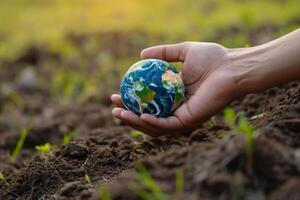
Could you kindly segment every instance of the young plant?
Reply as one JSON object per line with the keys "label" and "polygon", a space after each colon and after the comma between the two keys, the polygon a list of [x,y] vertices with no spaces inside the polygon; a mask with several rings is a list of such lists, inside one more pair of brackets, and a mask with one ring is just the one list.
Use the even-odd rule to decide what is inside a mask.
{"label": "young plant", "polygon": [[235,129],[236,127],[235,123],[236,119],[236,115],[234,111],[232,110],[234,109],[229,108],[225,108],[224,113],[224,120],[227,125],[230,129]]}
{"label": "young plant", "polygon": [[[229,126],[229,128],[244,136],[245,140],[247,158],[247,162],[246,165],[248,170],[250,170],[253,163],[253,159],[254,141],[256,136],[255,131],[255,130],[248,120],[245,114],[240,115],[237,119],[237,117],[234,111],[230,108],[226,108],[224,111],[224,119],[225,123]],[[236,123],[236,118],[238,122],[238,124],[236,124]]]}
{"label": "young plant", "polygon": [[137,141],[133,141],[133,145],[136,147],[138,147],[142,145],[144,143]]}
{"label": "young plant", "polygon": [[207,122],[209,127],[211,128],[215,127],[217,123],[216,122],[216,118],[217,117],[213,116],[207,121],[209,122]]}
{"label": "young plant", "polygon": [[85,178],[84,176],[86,182],[90,185],[91,185],[91,179],[89,175],[87,174],[85,174]]}
{"label": "young plant", "polygon": [[43,158],[47,158],[45,157],[49,155],[52,153],[53,148],[51,144],[47,143],[43,145],[39,145],[35,146],[35,149],[41,154]]}
{"label": "young plant", "polygon": [[134,185],[133,184],[132,189],[141,199],[146,200],[166,200],[170,198],[167,195],[161,191],[158,185],[147,170],[144,165],[140,164],[139,166],[138,164],[137,170],[134,174],[134,176],[138,182],[142,185],[142,187],[139,185]]}
{"label": "young plant", "polygon": [[20,108],[23,109],[25,108],[27,104],[25,100],[15,91],[11,91],[8,95],[9,99],[16,105]]}
{"label": "young plant", "polygon": [[11,155],[14,161],[15,159],[16,161],[16,159],[20,153],[21,150],[24,144],[24,143],[29,131],[28,129],[22,129],[20,137],[16,145],[16,146],[13,151]]}
{"label": "young plant", "polygon": [[56,70],[51,83],[51,95],[56,98],[62,101],[62,103],[66,104],[72,101],[76,101],[79,100],[80,95],[85,93],[85,87],[86,79],[84,75],[80,73],[68,70]]}
{"label": "young plant", "polygon": [[184,191],[184,175],[183,171],[180,170],[176,172],[176,193],[179,194],[183,193]]}
{"label": "young plant", "polygon": [[99,190],[100,195],[101,199],[102,200],[111,200],[110,194],[109,193],[106,187],[102,186],[101,186]]}
{"label": "young plant", "polygon": [[1,172],[0,173],[0,181],[5,183],[5,184],[9,185],[5,178],[4,174]]}
{"label": "young plant", "polygon": [[135,138],[142,136],[144,134],[141,132],[136,130],[132,130],[131,132],[131,136]]}
{"label": "young plant", "polygon": [[254,146],[255,136],[256,138],[255,130],[248,120],[245,115],[241,115],[239,118],[238,123],[238,127],[240,132],[244,135],[245,139],[246,148],[247,158],[247,165],[248,169],[250,169],[253,163],[253,156]]}
{"label": "young plant", "polygon": [[75,131],[72,131],[68,133],[63,135],[63,144],[66,145],[72,141],[77,133],[77,130],[73,130]]}

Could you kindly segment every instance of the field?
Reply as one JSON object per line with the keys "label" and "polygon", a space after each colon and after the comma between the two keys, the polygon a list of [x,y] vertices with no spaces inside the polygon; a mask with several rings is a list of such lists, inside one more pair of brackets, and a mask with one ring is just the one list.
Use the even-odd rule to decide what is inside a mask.
{"label": "field", "polygon": [[300,27],[300,1],[294,0],[278,1],[274,0],[258,1],[214,0],[206,1],[182,0],[150,1],[126,0],[122,1],[88,0],[61,1],[13,0],[0,3],[0,200],[55,199],[61,200],[70,199],[135,200],[208,199],[229,200],[250,199],[265,200],[300,199],[300,82],[297,81],[256,94],[250,94],[234,102],[223,112],[217,114],[194,131],[183,135],[169,135],[153,138],[132,129],[111,116],[112,105],[109,95],[119,91],[119,83],[124,73],[131,64],[140,59],[139,54],[142,49],[153,45],[186,41],[198,41],[215,42],[231,48],[258,45],[276,38]]}

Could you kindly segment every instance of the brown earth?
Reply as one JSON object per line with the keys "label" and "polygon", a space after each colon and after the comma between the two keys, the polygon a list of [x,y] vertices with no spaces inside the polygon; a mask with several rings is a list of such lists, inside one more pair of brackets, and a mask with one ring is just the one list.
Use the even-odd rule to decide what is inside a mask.
{"label": "brown earth", "polygon": [[[142,199],[132,190],[145,187],[135,177],[135,172],[138,165],[143,164],[168,198],[178,200],[187,199],[196,200],[205,199],[232,200],[245,199],[249,200],[280,199],[300,200],[300,82],[293,82],[280,87],[273,88],[258,94],[250,94],[231,105],[238,115],[245,113],[255,127],[258,134],[254,142],[253,159],[252,166],[247,165],[247,158],[246,147],[243,136],[229,129],[223,121],[222,113],[218,113],[215,117],[215,122],[211,121],[201,125],[196,131],[182,135],[170,135],[157,138],[152,138],[148,136],[131,137],[132,129],[112,118],[111,113],[112,106],[106,96],[97,101],[92,100],[80,104],[61,105],[53,102],[47,90],[42,88],[20,87],[9,83],[15,80],[24,63],[32,65],[35,70],[47,77],[49,69],[44,69],[41,60],[56,60],[60,62],[59,56],[40,49],[32,49],[26,54],[14,63],[5,63],[8,67],[0,73],[1,90],[5,87],[12,87],[20,93],[26,102],[26,106],[20,109],[8,98],[0,93],[0,171],[5,177],[5,181],[0,181],[0,200],[18,200],[53,199],[58,200],[75,199],[80,200],[93,199],[102,199],[98,188],[107,188],[112,199],[117,200],[129,200]],[[117,48],[119,41],[114,34],[104,43],[116,58],[121,55],[127,56],[127,51],[119,53],[120,49],[130,49],[133,44],[122,44],[124,48]],[[20,129],[25,127],[30,130],[20,154],[14,161],[10,155],[20,136]],[[46,157],[40,156],[35,149],[35,145],[40,145],[49,143],[56,147],[54,151]],[[184,173],[184,191],[176,191],[176,177],[177,173]],[[74,141],[64,145],[63,140],[64,135],[71,132],[76,132]],[[136,46],[131,54],[136,55],[140,48]],[[91,178],[90,184],[86,179],[86,174]],[[159,198],[154,200],[163,200]]]}
{"label": "brown earth", "polygon": [[[132,173],[137,163],[143,163],[163,191],[169,195],[170,199],[300,199],[300,183],[299,179],[300,171],[300,86],[298,82],[294,82],[279,88],[273,88],[259,94],[251,94],[232,104],[237,113],[245,112],[257,129],[258,135],[255,141],[253,165],[250,171],[246,166],[247,159],[243,137],[233,133],[223,124],[221,114],[216,115],[216,124],[205,123],[197,130],[189,134],[178,136],[173,135],[154,138],[146,136],[135,138],[131,136],[131,129],[112,119],[110,112],[112,108],[98,104],[91,104],[81,107],[56,107],[47,115],[40,115],[38,120],[34,119],[19,159],[13,161],[9,154],[16,144],[19,136],[16,131],[8,131],[11,121],[1,120],[0,148],[1,154],[0,170],[4,173],[7,183],[1,181],[0,188],[0,199],[99,199],[98,188],[102,185],[107,187],[113,199],[139,199],[137,195],[133,192],[130,183],[137,182]],[[58,150],[46,157],[40,157],[34,149],[35,145],[40,145],[47,142],[58,145]],[[175,177],[178,170],[184,173],[184,192],[177,193],[175,186]],[[78,129],[75,140],[66,145],[62,145],[62,138],[64,133]],[[86,173],[92,179],[90,184],[85,179]],[[225,132],[229,137],[221,137]]]}

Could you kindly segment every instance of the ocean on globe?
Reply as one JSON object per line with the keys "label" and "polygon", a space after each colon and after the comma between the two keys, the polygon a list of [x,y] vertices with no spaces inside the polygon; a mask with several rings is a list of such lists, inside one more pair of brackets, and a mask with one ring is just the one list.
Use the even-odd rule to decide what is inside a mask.
{"label": "ocean on globe", "polygon": [[124,105],[126,109],[130,110],[136,114],[139,115],[143,113],[148,113],[160,117],[166,117],[171,116],[178,107],[184,100],[184,85],[179,72],[172,66],[167,62],[162,60],[156,59],[146,59],[138,62],[132,65],[126,73],[123,78],[121,82],[121,98]]}

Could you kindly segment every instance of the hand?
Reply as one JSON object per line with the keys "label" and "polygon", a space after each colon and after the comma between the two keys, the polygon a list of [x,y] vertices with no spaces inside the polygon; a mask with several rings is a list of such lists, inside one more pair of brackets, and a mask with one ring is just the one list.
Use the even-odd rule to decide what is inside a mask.
{"label": "hand", "polygon": [[167,118],[158,118],[149,114],[142,114],[140,117],[129,111],[124,108],[119,94],[113,94],[111,98],[113,102],[117,107],[113,109],[112,113],[114,117],[118,118],[134,128],[152,136],[158,136],[164,134],[186,132],[194,129],[217,112],[221,110],[229,103],[233,100],[242,95],[236,82],[236,77],[239,73],[238,69],[230,66],[229,50],[217,44],[211,43],[185,42],[180,44],[168,45],[163,45],[149,48],[142,51],[141,58],[157,58],[171,62],[178,61],[182,62],[182,76],[186,91],[186,101],[175,111],[174,115]]}
{"label": "hand", "polygon": [[116,104],[117,108],[113,109],[112,114],[134,128],[152,136],[158,136],[163,134],[184,132],[193,130],[202,123],[216,113],[221,110],[232,101],[248,93],[261,91],[276,86],[295,80],[300,80],[300,46],[298,41],[300,40],[300,28],[278,39],[262,45],[254,47],[237,49],[227,49],[217,44],[211,43],[186,42],[178,44],[157,46],[143,50],[141,53],[141,58],[157,58],[171,62],[176,61],[182,62],[182,76],[186,89],[186,100],[175,112],[173,116],[166,118],[160,118],[147,114],[143,114],[139,117],[131,112],[124,109],[119,95],[115,94],[111,97],[112,101]]}

